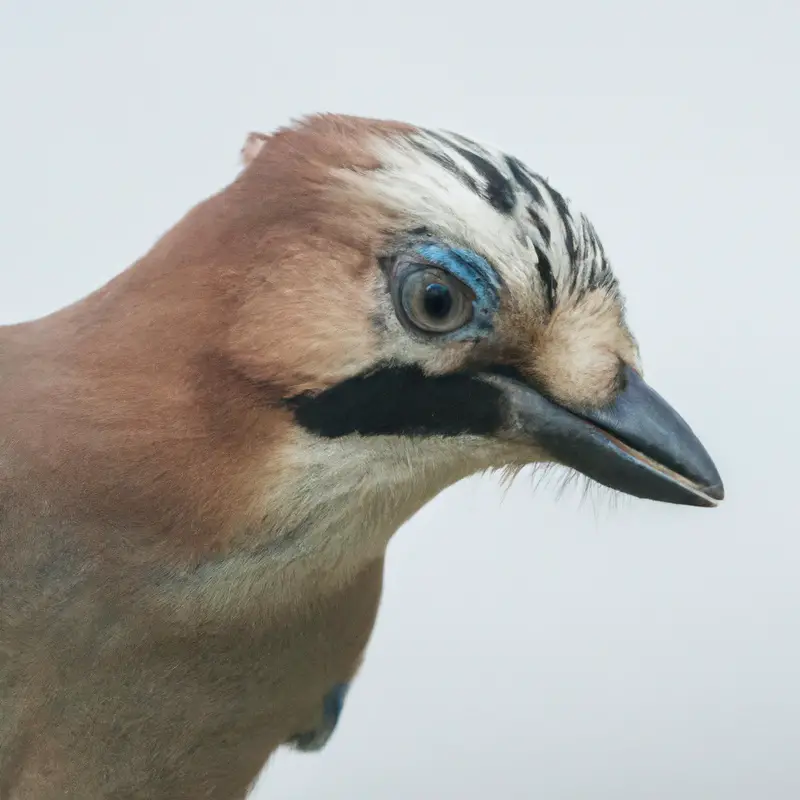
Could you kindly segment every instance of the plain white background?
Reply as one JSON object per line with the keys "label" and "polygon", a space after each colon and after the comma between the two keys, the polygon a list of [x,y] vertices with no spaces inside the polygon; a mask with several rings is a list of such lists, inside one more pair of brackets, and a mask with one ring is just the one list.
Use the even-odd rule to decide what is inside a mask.
{"label": "plain white background", "polygon": [[271,130],[301,113],[326,110],[396,118],[454,130],[504,147],[547,176],[593,218],[622,280],[650,382],[684,414],[715,457],[729,492],[724,507],[711,511],[664,506],[592,492],[590,498],[521,476],[506,495],[492,478],[473,478],[439,497],[401,531],[390,548],[385,596],[375,636],[334,740],[319,757],[280,753],[255,792],[258,798],[540,798],[544,800],[793,800],[800,796],[800,527],[797,514],[800,383],[798,379],[800,262],[798,242],[800,7],[794,0],[729,3],[713,0],[574,2],[282,2],[141,0],[131,3],[4,0],[0,16],[0,323],[36,317],[80,297],[135,260],[194,203],[234,178],[242,138],[251,129]]}

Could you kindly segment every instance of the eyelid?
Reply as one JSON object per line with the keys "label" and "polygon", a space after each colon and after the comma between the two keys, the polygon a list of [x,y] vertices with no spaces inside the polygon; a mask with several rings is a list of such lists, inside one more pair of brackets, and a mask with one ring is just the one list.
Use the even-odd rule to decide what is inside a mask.
{"label": "eyelid", "polygon": [[493,293],[499,295],[501,284],[499,277],[487,260],[473,251],[462,248],[444,246],[432,243],[419,244],[413,249],[428,262],[449,272],[475,290],[476,277],[486,287],[491,289]]}

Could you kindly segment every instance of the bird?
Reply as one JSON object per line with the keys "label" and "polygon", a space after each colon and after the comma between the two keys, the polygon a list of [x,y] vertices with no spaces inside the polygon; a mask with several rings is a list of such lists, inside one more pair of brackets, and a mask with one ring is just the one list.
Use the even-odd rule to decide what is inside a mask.
{"label": "bird", "polygon": [[387,544],[400,527],[445,488],[473,474],[557,465],[618,493],[661,503],[714,508],[725,498],[719,471],[689,424],[645,381],[639,345],[629,325],[620,284],[593,224],[552,182],[503,150],[444,129],[343,114],[307,114],[269,133],[248,133],[233,181],[192,208],[137,261],[90,294],[39,319],[0,327],[0,797],[9,800],[66,799],[232,800],[245,797],[275,752],[284,747],[315,753],[330,740],[365,655],[380,600]]}

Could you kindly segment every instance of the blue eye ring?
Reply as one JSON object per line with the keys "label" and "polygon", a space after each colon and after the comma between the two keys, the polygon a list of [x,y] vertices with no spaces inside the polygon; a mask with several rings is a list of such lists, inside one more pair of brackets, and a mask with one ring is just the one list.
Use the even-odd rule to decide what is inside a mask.
{"label": "blue eye ring", "polygon": [[451,340],[476,340],[487,336],[493,329],[493,318],[499,307],[500,279],[487,261],[472,251],[431,243],[424,243],[416,246],[396,260],[391,275],[391,290],[397,316],[409,332],[418,337]]}

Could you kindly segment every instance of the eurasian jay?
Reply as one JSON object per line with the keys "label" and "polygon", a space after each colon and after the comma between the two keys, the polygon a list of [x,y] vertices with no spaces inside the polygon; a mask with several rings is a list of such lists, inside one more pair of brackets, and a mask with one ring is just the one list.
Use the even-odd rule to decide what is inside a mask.
{"label": "eurasian jay", "polygon": [[333,729],[375,622],[387,543],[398,528],[442,489],[475,472],[554,462],[629,496],[709,507],[723,499],[721,476],[688,425],[643,379],[637,345],[626,321],[619,286],[594,227],[549,182],[514,157],[456,134],[361,118],[319,114],[270,135],[250,134],[243,149],[244,168],[230,186],[196,206],[139,261],[91,295],[40,320],[0,328],[0,796],[5,800],[241,799],[275,749],[287,743],[306,750],[322,747]]}

